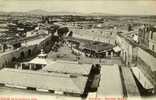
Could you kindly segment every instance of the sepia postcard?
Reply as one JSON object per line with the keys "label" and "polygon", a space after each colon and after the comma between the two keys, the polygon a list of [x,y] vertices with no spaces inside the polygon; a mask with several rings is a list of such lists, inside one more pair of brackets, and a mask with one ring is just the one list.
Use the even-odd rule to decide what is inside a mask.
{"label": "sepia postcard", "polygon": [[0,0],[0,100],[156,100],[156,0]]}

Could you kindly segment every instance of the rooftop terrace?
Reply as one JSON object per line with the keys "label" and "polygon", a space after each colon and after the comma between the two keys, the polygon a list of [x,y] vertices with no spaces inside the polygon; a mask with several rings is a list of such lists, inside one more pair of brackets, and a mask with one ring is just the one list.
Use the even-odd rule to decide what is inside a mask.
{"label": "rooftop terrace", "polygon": [[66,74],[48,73],[30,71],[26,71],[14,69],[9,69],[5,68],[0,70],[0,82],[1,84],[17,86],[30,87],[32,87],[38,89],[50,90],[66,92],[73,93],[83,94],[87,80],[87,77],[80,76],[78,77],[71,77],[71,76]]}

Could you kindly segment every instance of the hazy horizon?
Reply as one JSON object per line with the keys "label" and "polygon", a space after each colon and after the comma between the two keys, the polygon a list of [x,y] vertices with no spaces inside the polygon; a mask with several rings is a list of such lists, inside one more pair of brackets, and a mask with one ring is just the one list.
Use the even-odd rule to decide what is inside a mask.
{"label": "hazy horizon", "polygon": [[9,12],[26,12],[38,9],[50,12],[72,12],[88,14],[89,13],[104,13],[108,14],[125,15],[156,15],[156,0],[95,0],[97,1],[93,0],[0,0],[0,11]]}

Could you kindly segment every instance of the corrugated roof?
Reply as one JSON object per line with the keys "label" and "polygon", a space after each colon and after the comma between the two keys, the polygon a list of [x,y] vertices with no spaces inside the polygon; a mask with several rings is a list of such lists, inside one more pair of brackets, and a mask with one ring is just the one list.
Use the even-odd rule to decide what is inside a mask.
{"label": "corrugated roof", "polygon": [[67,62],[69,63],[65,62],[58,62],[50,64],[43,68],[44,71],[48,71],[55,72],[64,73],[75,74],[84,75],[88,75],[90,72],[91,68],[91,64],[85,64],[71,63]]}
{"label": "corrugated roof", "polygon": [[65,74],[49,73],[30,71],[26,71],[15,69],[9,69],[5,68],[5,69],[0,70],[0,83],[2,83],[12,85],[18,86],[31,87],[42,89],[49,90],[54,90],[58,91],[67,92],[83,94],[87,80],[87,77],[80,76],[78,77],[71,77],[67,74]]}

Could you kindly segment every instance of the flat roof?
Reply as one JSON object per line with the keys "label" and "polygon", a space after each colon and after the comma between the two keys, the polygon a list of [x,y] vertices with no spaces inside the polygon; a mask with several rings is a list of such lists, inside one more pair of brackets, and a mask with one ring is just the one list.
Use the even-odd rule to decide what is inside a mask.
{"label": "flat roof", "polygon": [[101,67],[101,77],[99,85],[97,92],[97,96],[121,96],[122,98],[123,94],[122,85],[121,80],[120,73],[118,65],[104,65],[102,66]]}
{"label": "flat roof", "polygon": [[90,72],[92,65],[90,64],[81,64],[70,62],[55,62],[57,63],[53,63],[48,65],[43,68],[44,71],[48,71],[62,73],[74,74],[83,75],[88,75]]}
{"label": "flat roof", "polygon": [[74,93],[83,94],[86,84],[88,78],[83,76],[71,77],[70,75],[66,74],[49,73],[39,72],[27,70],[28,71],[24,70],[13,69],[5,68],[0,70],[0,83],[12,85],[18,86],[31,87],[37,88],[39,89],[52,90],[66,92]]}

